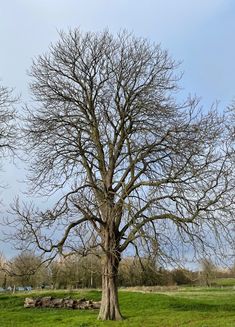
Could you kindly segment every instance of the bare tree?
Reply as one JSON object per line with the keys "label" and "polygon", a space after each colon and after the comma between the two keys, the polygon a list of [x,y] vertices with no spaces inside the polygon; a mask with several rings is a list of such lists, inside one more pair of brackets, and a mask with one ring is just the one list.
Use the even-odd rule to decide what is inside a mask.
{"label": "bare tree", "polygon": [[31,251],[24,251],[15,256],[12,260],[7,261],[2,269],[10,279],[12,285],[23,286],[31,286],[35,287],[40,285],[43,281],[43,272],[44,268],[41,264],[41,259]]}
{"label": "bare tree", "polygon": [[1,154],[3,157],[7,155],[14,150],[15,134],[15,127],[14,123],[15,113],[13,106],[17,99],[12,95],[12,90],[2,86],[0,86],[0,150]]}
{"label": "bare tree", "polygon": [[218,270],[216,266],[210,258],[203,258],[200,263],[201,268],[200,275],[200,282],[209,287],[210,287],[212,283],[215,279],[217,270]]}
{"label": "bare tree", "polygon": [[3,253],[4,252],[0,252],[0,283],[1,287],[6,288],[6,274],[5,269],[7,262],[7,261]]}
{"label": "bare tree", "polygon": [[[13,154],[15,149],[16,132],[15,119],[15,114],[14,105],[17,100],[17,98],[13,96],[12,90],[3,86],[0,86],[0,169],[2,166],[2,160],[9,155]],[[0,254],[0,271],[2,274],[2,266],[6,263],[1,253]],[[0,187],[4,187],[1,182]]]}
{"label": "bare tree", "polygon": [[42,194],[56,194],[61,197],[52,208],[42,212],[32,205],[20,205],[18,201],[14,207],[18,226],[20,219],[21,227],[14,237],[28,247],[35,245],[52,259],[58,253],[66,255],[78,252],[85,256],[97,248],[102,251],[103,274],[102,281],[102,303],[98,319],[122,320],[119,307],[117,288],[117,274],[122,252],[132,245],[138,252],[137,241],[143,239],[145,243],[154,239],[159,255],[173,257],[179,249],[179,241],[204,246],[209,241],[207,235],[214,232],[217,237],[227,233],[231,226],[230,214],[234,209],[234,197],[231,191],[234,187],[229,138],[224,118],[212,108],[203,114],[199,108],[197,99],[188,98],[184,104],[177,104],[175,93],[178,89],[177,65],[159,45],[153,45],[144,39],[134,37],[125,32],[113,37],[109,32],[97,33],[81,33],[76,29],[67,34],[61,33],[59,42],[51,46],[49,53],[38,57],[32,65],[31,74],[32,79],[31,88],[36,105],[27,108],[25,132],[26,147],[30,162],[30,173],[29,180],[32,191]]}

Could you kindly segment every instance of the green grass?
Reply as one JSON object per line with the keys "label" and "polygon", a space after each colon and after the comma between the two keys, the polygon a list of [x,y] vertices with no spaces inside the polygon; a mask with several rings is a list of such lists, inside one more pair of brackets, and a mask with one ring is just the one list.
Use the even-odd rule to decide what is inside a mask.
{"label": "green grass", "polygon": [[[23,308],[24,299],[29,293],[10,295],[12,294],[0,294],[0,327],[7,327],[87,327],[93,326],[100,327],[112,326],[117,327],[182,327],[186,326],[197,327],[235,327],[235,290],[231,288],[222,289],[218,288],[209,289],[203,288],[185,288],[174,292],[154,293],[143,293],[123,291],[119,293],[122,312],[126,319],[121,322],[101,322],[96,320],[98,312],[96,310],[90,311],[86,310],[82,311],[63,309],[43,309],[39,308],[31,309],[27,309]],[[89,291],[77,293],[71,293],[63,291],[57,292],[48,292],[41,293],[30,293],[30,296],[37,296],[50,295],[58,297],[63,297],[71,295],[74,299],[83,297],[96,300],[100,299],[101,295],[100,291]]]}
{"label": "green grass", "polygon": [[231,286],[235,286],[235,278],[218,278],[214,280],[213,283],[214,284],[220,286],[225,286],[223,287]]}

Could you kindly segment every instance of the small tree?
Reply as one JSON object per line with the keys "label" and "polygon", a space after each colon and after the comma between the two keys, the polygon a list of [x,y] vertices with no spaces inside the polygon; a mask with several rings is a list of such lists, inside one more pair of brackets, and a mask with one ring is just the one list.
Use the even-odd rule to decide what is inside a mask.
{"label": "small tree", "polygon": [[171,273],[173,278],[173,282],[177,284],[177,285],[192,284],[194,280],[193,278],[195,274],[194,275],[191,271],[184,269],[180,268],[182,269],[174,269]]}
{"label": "small tree", "polygon": [[45,273],[44,268],[41,264],[41,258],[36,255],[32,252],[28,251],[24,251],[15,256],[12,260],[8,261],[4,268],[5,272],[10,278],[12,284],[20,286],[34,286],[32,287],[40,286],[44,281]]}
{"label": "small tree", "polygon": [[210,258],[203,258],[200,263],[201,267],[200,276],[201,282],[207,286],[210,287],[213,280],[215,280],[216,276],[217,268],[216,266]]}
{"label": "small tree", "polygon": [[5,257],[3,253],[1,251],[0,253],[0,286],[4,288],[6,288],[6,282],[7,284],[6,275],[5,269],[6,265],[6,261],[7,262]]}
{"label": "small tree", "polygon": [[114,38],[109,32],[83,34],[76,29],[67,34],[61,33],[59,42],[50,47],[49,53],[38,57],[34,62],[31,71],[31,88],[36,106],[27,108],[25,132],[26,148],[29,155],[31,190],[44,194],[63,194],[53,208],[43,212],[31,206],[21,206],[17,202],[14,208],[22,227],[15,237],[29,247],[35,245],[53,258],[59,253],[66,255],[78,252],[85,255],[97,248],[102,252],[103,275],[102,280],[102,300],[99,319],[122,320],[118,302],[117,276],[121,255],[130,245],[136,248],[138,239],[157,240],[159,256],[172,257],[179,252],[181,241],[199,246],[207,241],[208,231],[221,235],[230,230],[230,213],[234,206],[234,197],[230,191],[234,188],[234,182],[227,129],[224,120],[213,108],[203,114],[198,107],[198,100],[189,98],[184,104],[178,104],[175,99],[178,77],[175,72],[177,65],[159,45],[152,45],[147,41],[123,32]]}

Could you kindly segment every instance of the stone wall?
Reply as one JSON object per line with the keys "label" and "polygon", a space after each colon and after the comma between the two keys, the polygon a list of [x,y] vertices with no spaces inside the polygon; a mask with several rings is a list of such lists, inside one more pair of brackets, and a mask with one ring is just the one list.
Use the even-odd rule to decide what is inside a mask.
{"label": "stone wall", "polygon": [[69,297],[63,298],[55,298],[48,296],[49,297],[28,298],[25,299],[24,306],[26,308],[44,307],[45,308],[57,308],[78,309],[99,309],[100,307],[100,302],[96,302],[91,300],[86,300],[85,298],[79,299],[73,299]]}

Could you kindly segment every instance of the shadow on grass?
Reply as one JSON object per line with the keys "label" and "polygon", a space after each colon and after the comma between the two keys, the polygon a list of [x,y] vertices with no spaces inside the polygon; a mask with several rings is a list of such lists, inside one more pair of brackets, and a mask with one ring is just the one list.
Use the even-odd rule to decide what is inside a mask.
{"label": "shadow on grass", "polygon": [[235,311],[235,305],[230,303],[226,303],[220,304],[221,303],[215,304],[210,304],[192,300],[187,298],[187,302],[179,299],[171,299],[171,300],[168,307],[171,309],[178,311],[191,311],[210,312],[214,312],[227,311],[225,312]]}
{"label": "shadow on grass", "polygon": [[158,313],[163,312],[167,312],[171,313],[176,312],[204,312],[210,314],[210,313],[229,312],[235,312],[235,305],[233,301],[217,298],[218,303],[214,300],[210,300],[196,299],[183,298],[175,297],[164,294],[132,294],[125,294],[121,294],[121,311],[123,307],[124,308],[123,312],[128,319],[136,317],[145,316],[154,316]]}

